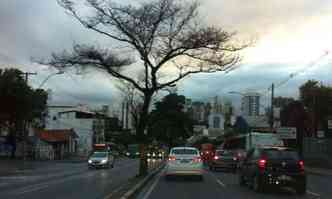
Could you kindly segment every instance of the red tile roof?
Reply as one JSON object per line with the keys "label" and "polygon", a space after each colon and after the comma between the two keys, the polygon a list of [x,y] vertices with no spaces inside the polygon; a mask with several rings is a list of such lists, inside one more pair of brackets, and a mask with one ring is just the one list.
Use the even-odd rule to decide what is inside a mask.
{"label": "red tile roof", "polygon": [[74,130],[72,129],[53,129],[51,130],[38,130],[36,131],[36,135],[42,140],[49,142],[65,142],[69,141],[69,137],[76,138],[78,137]]}

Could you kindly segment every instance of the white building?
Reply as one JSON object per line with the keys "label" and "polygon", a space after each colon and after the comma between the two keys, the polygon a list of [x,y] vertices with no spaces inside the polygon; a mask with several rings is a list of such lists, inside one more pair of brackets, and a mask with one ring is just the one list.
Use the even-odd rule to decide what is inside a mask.
{"label": "white building", "polygon": [[94,136],[94,132],[96,125],[96,117],[95,113],[87,111],[86,108],[82,108],[81,106],[76,107],[74,106],[48,106],[48,115],[46,120],[45,129],[72,129],[76,132],[78,136],[78,140],[77,145],[78,154],[83,156],[87,155],[92,149],[93,142]]}
{"label": "white building", "polygon": [[217,96],[216,96],[211,100],[210,105],[211,103],[211,113],[220,114],[223,112],[223,107],[221,99]]}
{"label": "white building", "polygon": [[249,93],[245,93],[242,98],[242,114],[245,116],[259,116],[260,112],[260,94],[255,92],[247,92]]}
{"label": "white building", "polygon": [[209,129],[217,129],[224,130],[224,125],[225,119],[223,115],[224,114],[215,113],[211,113],[209,116]]}

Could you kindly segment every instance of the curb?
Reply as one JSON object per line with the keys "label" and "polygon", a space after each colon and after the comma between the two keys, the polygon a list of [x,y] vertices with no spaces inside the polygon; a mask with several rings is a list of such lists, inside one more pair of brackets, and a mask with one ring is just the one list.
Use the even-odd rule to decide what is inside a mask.
{"label": "curb", "polygon": [[158,173],[162,170],[165,165],[165,163],[162,164],[162,165],[155,169],[149,174],[145,177],[138,183],[123,195],[119,198],[122,199],[129,199],[134,196],[137,192],[145,186],[148,182],[150,180]]}

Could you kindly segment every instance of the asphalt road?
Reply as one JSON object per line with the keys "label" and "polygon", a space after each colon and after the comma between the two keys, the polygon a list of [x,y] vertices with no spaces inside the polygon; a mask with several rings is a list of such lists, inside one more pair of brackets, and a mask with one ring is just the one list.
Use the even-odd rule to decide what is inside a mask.
{"label": "asphalt road", "polygon": [[308,185],[307,194],[303,196],[298,196],[293,190],[289,189],[276,190],[268,193],[257,193],[251,190],[247,187],[241,187],[238,183],[238,179],[236,174],[221,171],[211,172],[206,170],[203,181],[198,181],[191,178],[178,178],[168,181],[165,180],[163,171],[152,180],[138,195],[135,199],[206,199],[204,198],[213,199],[273,199],[328,199],[332,198],[332,191],[331,187],[332,180],[332,176],[324,176],[308,175]]}
{"label": "asphalt road", "polygon": [[138,161],[131,159],[125,159],[116,161],[114,169],[98,169],[89,170],[86,163],[66,163],[60,164],[38,171],[38,170],[31,173],[27,172],[14,176],[0,177],[0,199],[37,199],[41,198],[54,199],[102,199],[104,198],[114,191],[118,189],[130,179],[134,177],[137,173],[138,165]]}

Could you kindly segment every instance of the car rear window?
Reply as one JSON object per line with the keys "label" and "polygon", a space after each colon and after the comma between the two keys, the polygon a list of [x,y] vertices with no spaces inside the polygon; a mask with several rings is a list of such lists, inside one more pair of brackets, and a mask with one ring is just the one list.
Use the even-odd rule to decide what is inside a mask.
{"label": "car rear window", "polygon": [[172,152],[172,154],[179,155],[196,155],[198,154],[197,150],[191,149],[173,149]]}
{"label": "car rear window", "polygon": [[216,151],[216,154],[219,156],[231,156],[234,154],[232,152],[228,151]]}
{"label": "car rear window", "polygon": [[267,157],[267,158],[272,159],[285,159],[298,160],[299,158],[299,156],[297,152],[292,150],[278,150],[272,149],[274,150],[265,150],[264,152]]}

